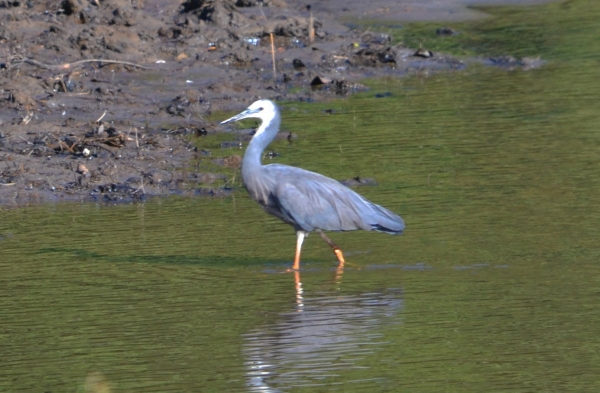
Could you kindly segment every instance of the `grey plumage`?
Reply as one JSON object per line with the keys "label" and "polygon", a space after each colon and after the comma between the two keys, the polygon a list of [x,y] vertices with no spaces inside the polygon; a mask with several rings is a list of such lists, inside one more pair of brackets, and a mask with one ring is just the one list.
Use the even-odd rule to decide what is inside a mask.
{"label": "grey plumage", "polygon": [[306,233],[316,231],[331,245],[343,265],[343,256],[339,248],[320,231],[325,230],[329,231],[372,230],[393,234],[400,234],[404,229],[404,223],[401,217],[387,209],[371,202],[335,180],[300,168],[277,164],[261,165],[261,156],[264,150],[277,134],[281,121],[280,113],[276,105],[268,100],[259,100],[250,105],[247,110],[221,123],[223,124],[247,118],[257,118],[262,120],[245,153],[242,162],[242,178],[245,186],[251,196],[268,212],[294,227],[298,237],[294,269],[298,269],[301,245]]}

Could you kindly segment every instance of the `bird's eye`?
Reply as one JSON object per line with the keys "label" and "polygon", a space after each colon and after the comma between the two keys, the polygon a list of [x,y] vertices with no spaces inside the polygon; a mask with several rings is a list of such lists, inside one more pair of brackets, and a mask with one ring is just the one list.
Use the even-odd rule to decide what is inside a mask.
{"label": "bird's eye", "polygon": [[259,109],[258,107],[258,111],[262,111],[263,109],[263,107],[260,107]]}

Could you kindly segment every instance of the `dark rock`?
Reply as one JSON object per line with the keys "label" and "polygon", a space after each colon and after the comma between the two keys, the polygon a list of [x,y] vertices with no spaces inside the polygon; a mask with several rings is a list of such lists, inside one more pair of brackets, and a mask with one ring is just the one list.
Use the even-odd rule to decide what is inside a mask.
{"label": "dark rock", "polygon": [[237,52],[226,55],[221,58],[221,62],[224,64],[228,64],[233,65],[238,67],[242,67],[249,66],[255,59],[251,58],[246,52],[241,51],[237,51]]}
{"label": "dark rock", "polygon": [[418,50],[414,52],[413,56],[425,58],[430,58],[434,56],[433,52],[430,51],[425,49],[419,48]]}
{"label": "dark rock", "polygon": [[381,46],[374,46],[361,49],[353,54],[352,58],[352,62],[354,65],[358,65],[374,67],[381,65],[395,65],[396,63],[395,53],[391,47]]}
{"label": "dark rock", "polygon": [[63,10],[64,14],[69,16],[78,12],[81,8],[79,2],[76,0],[63,0],[60,4],[60,8]]}
{"label": "dark rock", "polygon": [[299,71],[303,71],[306,70],[306,67],[304,63],[299,59],[293,59],[292,64],[295,70]]}
{"label": "dark rock", "polygon": [[456,31],[448,27],[442,27],[436,29],[436,34],[440,36],[451,36],[456,34]]}
{"label": "dark rock", "polygon": [[113,19],[108,23],[114,25],[131,26],[135,25],[135,14],[130,10],[126,10],[122,8],[116,8],[113,12]]}
{"label": "dark rock", "polygon": [[223,27],[233,26],[233,27],[245,25],[246,18],[237,11],[233,0],[188,0],[182,4],[182,13],[192,13],[197,16],[200,20],[212,23],[218,26]]}

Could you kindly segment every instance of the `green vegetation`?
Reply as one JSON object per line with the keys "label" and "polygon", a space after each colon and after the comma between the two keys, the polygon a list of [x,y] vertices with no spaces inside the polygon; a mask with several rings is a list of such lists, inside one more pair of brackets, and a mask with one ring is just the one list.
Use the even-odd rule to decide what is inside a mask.
{"label": "green vegetation", "polygon": [[[408,47],[417,48],[421,45],[429,50],[457,55],[475,55],[494,56],[511,55],[517,57],[541,57],[550,60],[580,60],[598,58],[597,38],[600,34],[600,26],[597,22],[598,4],[592,0],[572,0],[574,1],[556,2],[541,6],[503,7],[473,7],[477,10],[487,13],[491,17],[479,21],[458,23],[419,23],[409,24],[402,28],[382,27],[381,31],[390,32],[395,43],[402,42]],[[451,36],[440,36],[436,34],[436,28],[449,27],[458,33]]]}

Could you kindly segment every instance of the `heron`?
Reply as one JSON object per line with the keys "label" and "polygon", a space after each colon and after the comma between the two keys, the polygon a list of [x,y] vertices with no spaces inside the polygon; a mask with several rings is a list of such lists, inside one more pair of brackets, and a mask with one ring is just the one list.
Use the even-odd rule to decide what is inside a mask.
{"label": "heron", "polygon": [[268,213],[293,226],[296,232],[296,250],[292,271],[298,271],[300,267],[300,258],[303,241],[310,232],[317,232],[332,249],[339,262],[338,267],[343,267],[345,261],[342,250],[327,237],[323,231],[342,231],[361,230],[382,232],[397,235],[402,233],[405,227],[403,219],[391,211],[368,200],[339,182],[323,175],[296,167],[279,164],[262,165],[261,160],[263,151],[274,139],[278,133],[281,122],[280,112],[276,104],[270,100],[262,99],[253,103],[244,111],[220,123],[221,125],[249,118],[259,119],[261,123],[254,134],[243,156],[241,169],[243,184],[252,198]]}

